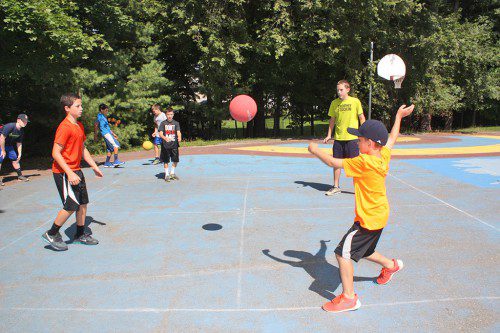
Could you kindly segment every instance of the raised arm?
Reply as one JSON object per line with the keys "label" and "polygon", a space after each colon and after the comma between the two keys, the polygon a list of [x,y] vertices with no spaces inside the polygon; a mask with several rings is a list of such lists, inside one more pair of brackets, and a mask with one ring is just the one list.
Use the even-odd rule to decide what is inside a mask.
{"label": "raised arm", "polygon": [[392,149],[392,148],[396,142],[398,136],[399,136],[401,121],[402,119],[412,113],[414,109],[414,105],[413,104],[407,107],[405,106],[407,105],[401,105],[396,115],[394,124],[390,133],[389,136],[386,146],[387,148]]}

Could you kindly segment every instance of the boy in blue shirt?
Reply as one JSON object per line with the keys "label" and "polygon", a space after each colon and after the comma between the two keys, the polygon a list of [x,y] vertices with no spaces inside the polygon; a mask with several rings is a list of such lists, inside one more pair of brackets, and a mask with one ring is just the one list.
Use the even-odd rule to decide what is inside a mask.
{"label": "boy in blue shirt", "polygon": [[[103,166],[107,168],[113,167],[117,167],[124,164],[125,162],[120,161],[118,157],[118,149],[121,147],[117,139],[117,135],[110,129],[109,123],[107,119],[107,115],[109,110],[108,106],[105,104],[100,104],[99,108],[99,112],[96,119],[94,126],[94,140],[97,141],[97,132],[98,127],[104,139],[107,150],[107,154],[106,161]],[[111,155],[112,151],[114,155],[114,161],[112,164],[110,161]]]}

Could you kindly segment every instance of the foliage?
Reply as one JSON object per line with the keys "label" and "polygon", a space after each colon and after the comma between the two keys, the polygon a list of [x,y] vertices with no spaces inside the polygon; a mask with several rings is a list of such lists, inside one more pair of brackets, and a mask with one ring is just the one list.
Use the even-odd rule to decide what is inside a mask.
{"label": "foliage", "polygon": [[[35,1],[3,0],[0,4],[0,75],[0,122],[8,122],[21,112],[28,112],[32,120],[27,132],[27,146],[36,147],[39,154],[47,154],[58,122],[64,117],[58,105],[60,94],[74,90],[83,96],[84,112],[82,120],[87,131],[92,132],[99,103],[106,103],[123,123],[117,127],[123,146],[133,146],[152,132],[151,103],[174,107],[186,137],[210,139],[226,135],[221,122],[230,118],[227,104],[237,94],[248,93],[256,100],[259,110],[254,120],[245,126],[244,136],[279,136],[284,127],[280,120],[285,115],[296,134],[321,135],[330,102],[336,97],[336,82],[343,78],[352,82],[351,94],[359,98],[367,115],[369,86],[372,85],[372,117],[390,123],[398,104],[412,102],[417,105],[415,114],[406,126],[416,129],[433,126],[446,129],[484,124],[497,125],[500,121],[500,83],[498,25],[499,4],[497,0],[470,1],[414,0],[333,1],[329,0],[97,0],[75,1],[39,0]],[[401,90],[396,92],[392,84],[375,76],[377,59],[388,53],[399,54],[407,62],[407,74]],[[369,64],[370,42],[375,42],[374,63]],[[274,126],[266,125],[266,119],[272,119]],[[207,97],[205,102],[199,103],[199,96]]]}

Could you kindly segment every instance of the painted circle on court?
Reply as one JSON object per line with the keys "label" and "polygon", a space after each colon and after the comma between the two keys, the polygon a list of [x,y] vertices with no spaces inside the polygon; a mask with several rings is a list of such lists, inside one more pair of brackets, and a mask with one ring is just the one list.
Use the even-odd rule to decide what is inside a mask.
{"label": "painted circle on court", "polygon": [[209,231],[216,231],[222,229],[222,226],[219,224],[214,223],[210,223],[202,226],[203,229]]}

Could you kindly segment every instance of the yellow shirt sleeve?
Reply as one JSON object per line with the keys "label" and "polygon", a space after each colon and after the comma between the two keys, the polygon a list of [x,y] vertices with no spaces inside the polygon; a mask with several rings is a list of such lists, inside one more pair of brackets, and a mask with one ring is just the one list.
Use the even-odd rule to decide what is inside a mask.
{"label": "yellow shirt sleeve", "polygon": [[363,112],[363,111],[361,103],[359,99],[357,101],[357,114],[358,116],[364,113]]}

